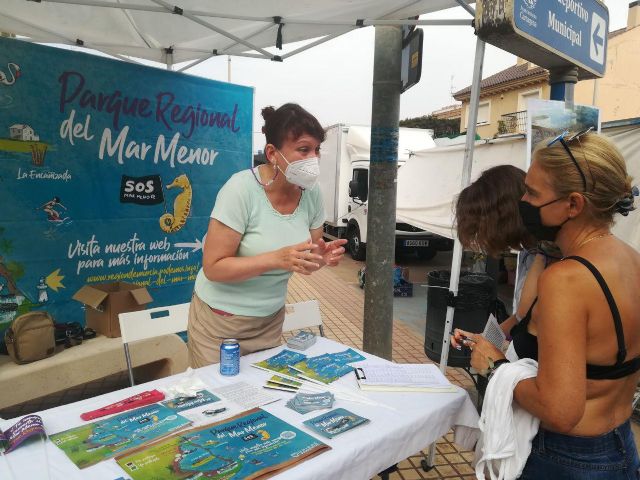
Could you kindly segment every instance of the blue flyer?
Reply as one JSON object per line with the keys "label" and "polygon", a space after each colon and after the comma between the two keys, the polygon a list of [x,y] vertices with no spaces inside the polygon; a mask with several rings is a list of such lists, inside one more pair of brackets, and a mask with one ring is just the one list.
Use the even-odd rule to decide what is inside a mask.
{"label": "blue flyer", "polygon": [[328,438],[332,438],[348,430],[369,422],[369,419],[357,415],[342,408],[338,408],[327,413],[302,422],[318,434]]}

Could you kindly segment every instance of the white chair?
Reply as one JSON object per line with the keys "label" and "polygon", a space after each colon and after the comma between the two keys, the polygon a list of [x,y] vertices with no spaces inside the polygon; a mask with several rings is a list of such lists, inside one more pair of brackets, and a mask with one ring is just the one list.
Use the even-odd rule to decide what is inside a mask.
{"label": "white chair", "polygon": [[129,347],[129,343],[158,336],[185,331],[187,330],[188,319],[188,315],[190,303],[181,304],[155,308],[138,311],[122,313],[118,314],[122,339],[131,387],[134,386],[133,368],[130,355]]}
{"label": "white chair", "polygon": [[323,324],[319,304],[317,300],[310,300],[310,301],[288,304],[285,305],[285,317],[282,329],[285,332],[314,327],[319,327],[320,335],[324,337]]}

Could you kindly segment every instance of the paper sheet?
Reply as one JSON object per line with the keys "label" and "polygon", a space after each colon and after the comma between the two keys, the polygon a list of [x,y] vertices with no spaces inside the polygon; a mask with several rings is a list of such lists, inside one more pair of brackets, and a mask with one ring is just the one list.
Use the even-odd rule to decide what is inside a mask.
{"label": "paper sheet", "polygon": [[481,335],[485,338],[500,350],[503,351],[503,344],[506,339],[506,337],[499,325],[495,316],[491,314]]}
{"label": "paper sheet", "polygon": [[222,396],[226,399],[239,405],[245,409],[249,409],[271,403],[281,399],[271,394],[265,389],[243,382],[238,382],[225,386],[216,388],[214,392]]}
{"label": "paper sheet", "polygon": [[439,370],[437,366],[432,364],[368,364],[362,363],[357,366],[356,371],[359,372],[359,382],[364,385],[376,385],[407,386],[440,388],[446,388],[451,387],[451,384]]}

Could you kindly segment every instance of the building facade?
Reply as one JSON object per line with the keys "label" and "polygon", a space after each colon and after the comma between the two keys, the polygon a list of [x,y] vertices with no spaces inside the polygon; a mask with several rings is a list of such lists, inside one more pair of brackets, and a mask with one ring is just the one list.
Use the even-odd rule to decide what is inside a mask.
{"label": "building facade", "polygon": [[[605,75],[602,79],[582,81],[575,86],[574,99],[576,104],[594,105],[600,108],[602,122],[631,118],[640,116],[640,27],[640,0],[629,3],[627,27],[609,33],[607,53],[607,66]],[[527,101],[533,98],[550,99],[549,75],[548,71],[519,58],[515,65],[482,80],[477,125],[477,133],[483,138],[491,138],[498,135],[524,133],[526,129]],[[466,131],[468,120],[471,85],[453,94],[455,99],[461,102],[461,131]]]}

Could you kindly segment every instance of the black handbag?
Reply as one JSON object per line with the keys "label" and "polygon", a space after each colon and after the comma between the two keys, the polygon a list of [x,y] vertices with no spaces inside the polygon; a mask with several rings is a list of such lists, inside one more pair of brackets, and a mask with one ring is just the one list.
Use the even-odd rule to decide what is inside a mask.
{"label": "black handbag", "polygon": [[55,343],[58,345],[63,344],[65,348],[69,348],[81,344],[83,340],[84,340],[96,337],[96,332],[90,328],[84,328],[79,322],[70,322],[66,323],[55,323]]}

